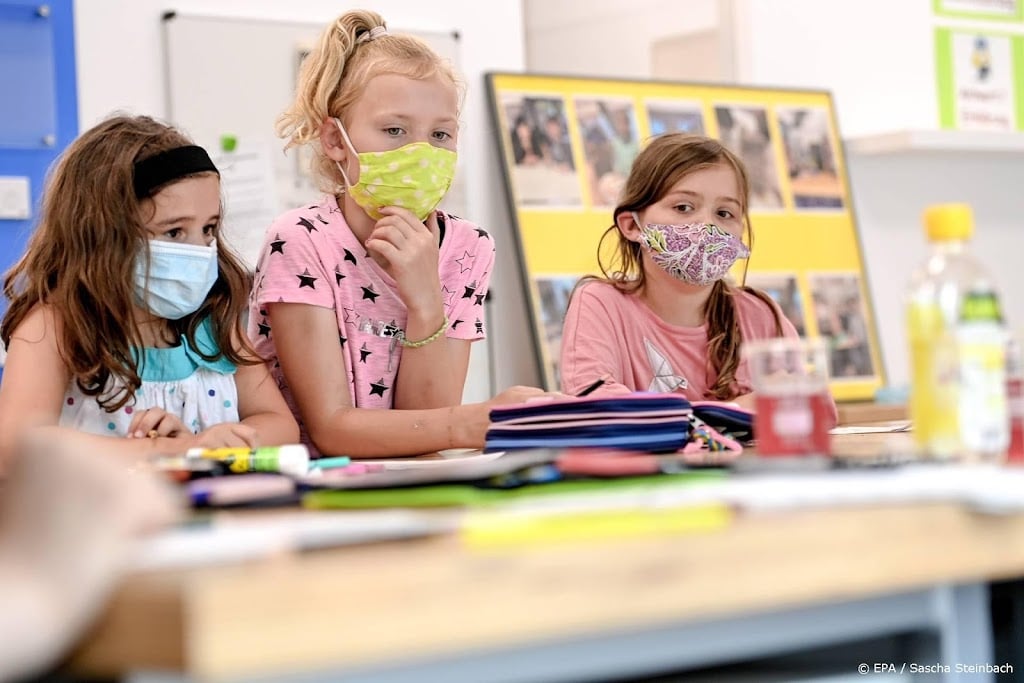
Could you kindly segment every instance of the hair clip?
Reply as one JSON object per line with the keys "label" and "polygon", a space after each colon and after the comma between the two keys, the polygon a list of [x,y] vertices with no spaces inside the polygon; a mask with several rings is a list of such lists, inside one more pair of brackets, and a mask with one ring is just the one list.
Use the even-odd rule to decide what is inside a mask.
{"label": "hair clip", "polygon": [[355,39],[357,44],[371,41],[388,34],[388,32],[385,26],[381,25],[382,26],[376,26],[361,34]]}

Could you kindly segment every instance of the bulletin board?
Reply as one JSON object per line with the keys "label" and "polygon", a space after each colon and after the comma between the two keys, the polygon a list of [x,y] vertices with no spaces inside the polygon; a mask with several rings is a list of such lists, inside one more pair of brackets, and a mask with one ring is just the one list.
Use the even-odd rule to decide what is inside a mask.
{"label": "bulletin board", "polygon": [[[716,85],[493,73],[487,75],[488,92],[531,315],[537,356],[547,388],[557,389],[562,322],[570,293],[581,275],[598,274],[597,246],[604,231],[612,224],[612,212],[634,157],[650,136],[676,131],[703,134],[720,140],[744,161],[751,183],[750,219],[755,238],[745,282],[770,294],[803,337],[825,337],[830,350],[833,394],[837,400],[867,400],[884,384],[884,372],[843,153],[831,96],[827,91],[728,87]],[[743,261],[732,270],[734,282],[743,279]]]}

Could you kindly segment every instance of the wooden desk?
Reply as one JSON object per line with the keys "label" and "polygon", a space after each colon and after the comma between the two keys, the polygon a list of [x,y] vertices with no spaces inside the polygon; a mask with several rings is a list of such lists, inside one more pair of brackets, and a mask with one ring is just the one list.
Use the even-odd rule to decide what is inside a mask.
{"label": "wooden desk", "polygon": [[837,403],[838,421],[839,425],[864,424],[878,422],[904,420],[910,419],[907,406],[900,404],[881,404],[870,402],[841,403]]}
{"label": "wooden desk", "polygon": [[453,536],[285,556],[247,565],[129,576],[72,660],[72,669],[83,674],[107,676],[134,670],[169,669],[205,681],[300,672],[321,672],[323,680],[491,680],[564,680],[728,661],[797,647],[928,628],[939,634],[939,651],[919,653],[923,661],[986,662],[991,660],[985,581],[1024,576],[1024,516],[986,517],[954,505],[935,504],[742,516],[722,532],[484,553],[469,551]]}

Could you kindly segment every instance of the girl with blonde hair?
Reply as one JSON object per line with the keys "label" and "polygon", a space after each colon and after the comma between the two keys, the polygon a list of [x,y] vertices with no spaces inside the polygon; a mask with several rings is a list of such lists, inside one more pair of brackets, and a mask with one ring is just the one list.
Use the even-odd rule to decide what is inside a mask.
{"label": "girl with blonde hair", "polygon": [[249,333],[259,352],[273,361],[273,371],[302,427],[303,440],[318,452],[356,456],[408,455],[456,447],[482,447],[492,405],[542,393],[539,389],[515,387],[485,403],[460,405],[468,368],[470,342],[484,338],[484,305],[494,262],[494,245],[489,233],[470,222],[436,209],[450,188],[456,164],[460,86],[451,66],[418,38],[390,33],[378,13],[351,10],[327,26],[302,66],[294,101],[279,119],[278,131],[289,147],[307,145],[313,149],[312,172],[326,194],[315,203],[285,213],[268,228],[250,303]]}

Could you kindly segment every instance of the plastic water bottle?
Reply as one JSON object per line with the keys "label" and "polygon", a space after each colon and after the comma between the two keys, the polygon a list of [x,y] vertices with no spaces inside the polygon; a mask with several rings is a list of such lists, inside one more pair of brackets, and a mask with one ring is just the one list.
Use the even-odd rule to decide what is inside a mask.
{"label": "plastic water bottle", "polygon": [[971,254],[967,245],[975,227],[970,207],[963,204],[946,204],[928,207],[924,214],[925,231],[931,244],[931,255],[912,277],[907,308],[907,327],[911,359],[911,387],[910,410],[916,444],[923,455],[936,458],[995,461],[1004,457],[1010,440],[1006,388],[1006,346],[1008,339],[995,286],[988,272]]}
{"label": "plastic water bottle", "polygon": [[1011,337],[1007,347],[1007,391],[1010,433],[1010,441],[1007,454],[1007,462],[1017,465],[1024,464],[1024,350],[1019,337]]}

